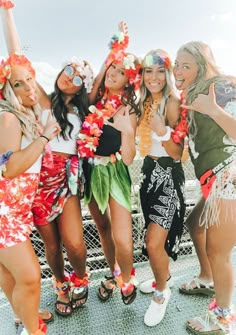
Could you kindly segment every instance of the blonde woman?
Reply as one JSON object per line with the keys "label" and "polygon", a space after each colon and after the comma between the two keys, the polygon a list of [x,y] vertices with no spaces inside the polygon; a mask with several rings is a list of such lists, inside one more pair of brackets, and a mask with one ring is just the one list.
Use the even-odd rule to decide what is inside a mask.
{"label": "blonde woman", "polygon": [[[177,53],[174,69],[174,74],[177,88],[183,91],[186,101],[185,108],[189,110],[188,115],[189,125],[188,129],[190,154],[195,169],[195,173],[201,184],[202,196],[197,211],[202,210],[198,220],[194,220],[199,229],[193,230],[192,237],[198,253],[209,262],[215,287],[215,298],[209,305],[206,315],[189,320],[186,327],[194,334],[228,334],[231,321],[236,319],[231,308],[234,283],[233,268],[230,260],[236,241],[235,219],[236,211],[236,131],[236,78],[225,76],[217,67],[210,47],[202,42],[194,41],[181,46]],[[190,290],[191,286],[186,288]]]}
{"label": "blonde woman", "polygon": [[164,317],[167,305],[171,295],[170,286],[171,278],[169,270],[169,255],[176,261],[183,227],[185,208],[183,192],[184,188],[184,175],[180,159],[183,151],[183,137],[174,129],[180,118],[180,102],[174,92],[171,75],[172,75],[171,62],[168,54],[163,50],[158,49],[150,51],[143,59],[143,71],[140,90],[140,108],[142,113],[138,128],[139,144],[139,149],[141,156],[145,157],[141,172],[142,176],[140,191],[141,204],[145,221],[145,244],[144,249],[148,255],[154,278],[145,282],[140,285],[140,290],[144,293],[154,292],[150,305],[145,314],[144,321],[146,325],[151,327],[160,323]]}
{"label": "blonde woman", "polygon": [[40,335],[46,334],[46,326],[38,317],[38,311],[40,296],[40,267],[30,240],[30,235],[33,225],[32,205],[38,186],[42,155],[48,142],[58,134],[60,128],[56,121],[47,121],[44,128],[39,127],[40,116],[38,102],[37,89],[34,70],[26,57],[13,54],[7,60],[2,62],[0,68],[0,83],[2,100],[0,100],[0,195],[1,202],[0,209],[0,285],[12,306],[13,310],[20,318],[29,334]]}

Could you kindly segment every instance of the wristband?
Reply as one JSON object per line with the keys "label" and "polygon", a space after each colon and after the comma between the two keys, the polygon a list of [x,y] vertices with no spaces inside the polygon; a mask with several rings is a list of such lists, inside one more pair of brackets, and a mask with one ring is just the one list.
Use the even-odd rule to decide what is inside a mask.
{"label": "wristband", "polygon": [[49,138],[43,135],[41,135],[38,137],[45,138],[47,141],[48,142],[51,140]]}
{"label": "wristband", "polygon": [[168,126],[166,126],[166,131],[167,131],[163,136],[159,136],[155,134],[156,136],[154,137],[158,140],[157,141],[161,142],[162,141],[168,141],[170,139],[171,135],[171,133],[172,129]]}

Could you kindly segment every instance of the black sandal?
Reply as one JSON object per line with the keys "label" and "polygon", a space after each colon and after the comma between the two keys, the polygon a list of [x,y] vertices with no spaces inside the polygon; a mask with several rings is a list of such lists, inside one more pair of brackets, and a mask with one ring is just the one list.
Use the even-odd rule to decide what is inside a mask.
{"label": "black sandal", "polygon": [[137,293],[137,288],[135,285],[133,290],[129,295],[125,296],[122,291],[121,289],[122,300],[125,305],[129,305],[129,304],[133,303],[134,299],[135,300]]}
{"label": "black sandal", "polygon": [[[83,286],[85,287],[75,288],[72,293],[71,304],[73,309],[75,309],[85,304],[88,298],[88,286]],[[81,289],[81,292],[75,293],[75,289],[76,291],[77,289]],[[78,298],[76,298],[75,299],[74,294],[78,295]]]}
{"label": "black sandal", "polygon": [[[105,276],[105,282],[103,281],[101,281],[101,283],[100,287],[99,287],[97,292],[98,296],[101,301],[107,301],[112,295],[117,286],[117,283],[114,277],[112,275],[111,277]],[[106,287],[105,283],[109,281],[111,281],[114,286],[115,287],[111,288]],[[103,292],[102,294],[101,290],[102,288]]]}
{"label": "black sandal", "polygon": [[[49,323],[54,320],[54,316],[50,311],[43,309],[39,309],[39,316],[46,324]],[[19,317],[15,316],[14,317],[15,326],[18,327],[20,323],[21,324],[22,323]],[[48,312],[49,316],[48,318],[42,317],[42,315],[41,314],[45,312]]]}
{"label": "black sandal", "polygon": [[[72,304],[71,306],[71,301],[67,302],[63,302],[58,300],[55,303],[55,312],[59,315],[65,317],[69,316],[73,313]],[[64,312],[59,309],[59,305],[65,306],[65,308]],[[69,311],[68,313],[68,309],[69,307]]]}

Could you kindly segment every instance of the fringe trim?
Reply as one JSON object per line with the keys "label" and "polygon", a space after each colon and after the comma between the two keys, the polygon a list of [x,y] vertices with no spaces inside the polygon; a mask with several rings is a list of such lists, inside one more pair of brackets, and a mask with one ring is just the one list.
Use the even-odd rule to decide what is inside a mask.
{"label": "fringe trim", "polygon": [[214,183],[211,191],[206,201],[199,221],[199,225],[208,228],[214,225],[219,225],[221,222],[220,218],[220,214],[223,208],[226,214],[224,217],[224,222],[227,222],[228,220],[232,220],[235,214],[236,198],[236,161],[234,161],[228,165],[218,173],[216,175],[216,179]]}

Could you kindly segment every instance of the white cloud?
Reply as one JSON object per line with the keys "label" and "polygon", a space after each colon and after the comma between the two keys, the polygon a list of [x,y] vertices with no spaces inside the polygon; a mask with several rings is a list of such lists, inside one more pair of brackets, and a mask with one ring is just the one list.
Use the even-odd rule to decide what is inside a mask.
{"label": "white cloud", "polygon": [[54,83],[57,76],[60,70],[53,67],[49,64],[44,62],[33,62],[33,67],[35,68],[36,72],[36,76],[37,80],[43,88],[47,93],[51,93],[53,91],[54,87]]}
{"label": "white cloud", "polygon": [[233,13],[231,12],[224,12],[226,13],[216,14],[212,14],[210,17],[213,22],[228,23],[232,22],[233,24],[234,20]]}

